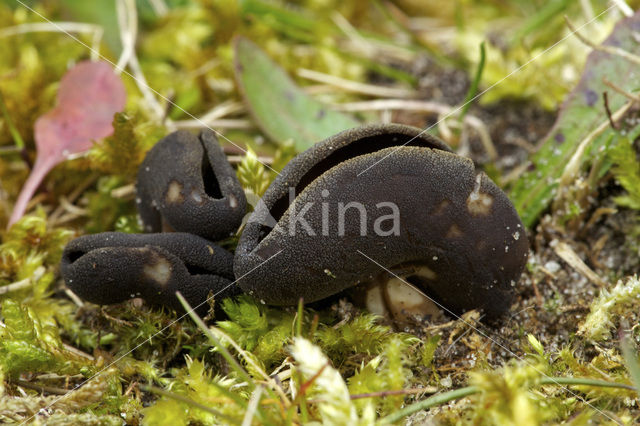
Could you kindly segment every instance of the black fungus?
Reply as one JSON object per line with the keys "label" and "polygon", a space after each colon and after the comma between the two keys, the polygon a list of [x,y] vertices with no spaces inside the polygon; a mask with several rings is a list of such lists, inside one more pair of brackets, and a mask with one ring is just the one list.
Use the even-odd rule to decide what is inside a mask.
{"label": "black fungus", "polygon": [[483,172],[477,173],[471,160],[454,154],[446,144],[416,128],[398,125],[372,125],[346,131],[320,142],[291,161],[268,189],[246,225],[236,250],[233,269],[243,290],[266,303],[280,305],[296,304],[302,296],[307,303],[319,300],[360,283],[367,283],[389,275],[384,268],[392,271],[455,314],[480,307],[490,316],[497,316],[508,310],[513,298],[513,286],[520,276],[526,262],[528,247],[526,232],[510,200]]}
{"label": "black fungus", "polygon": [[200,237],[186,233],[134,234],[109,232],[83,236],[72,241],[65,248],[61,264],[61,273],[68,287],[82,299],[97,304],[114,304],[139,296],[150,304],[181,310],[181,306],[175,294],[178,290],[193,307],[199,306],[198,313],[208,312],[208,304],[204,303],[210,295],[215,295],[215,300],[239,294],[239,290],[233,283],[234,279],[232,267],[233,257],[229,252]]}
{"label": "black fungus", "polygon": [[214,241],[220,240],[228,237],[236,232],[246,212],[246,198],[234,170],[228,162],[213,132],[209,130],[204,130],[197,136],[187,131],[178,131],[170,134],[161,140],[149,151],[139,169],[137,184],[137,207],[146,232],[159,232],[166,229],[195,234]]}

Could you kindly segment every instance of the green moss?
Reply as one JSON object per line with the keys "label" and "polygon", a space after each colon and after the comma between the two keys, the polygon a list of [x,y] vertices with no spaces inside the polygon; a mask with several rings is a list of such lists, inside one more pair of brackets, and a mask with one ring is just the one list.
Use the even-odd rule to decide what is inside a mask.
{"label": "green moss", "polygon": [[45,320],[35,315],[33,310],[26,307],[11,299],[5,299],[2,303],[2,316],[5,326],[0,329],[0,367],[3,373],[14,378],[27,372],[55,372],[59,374],[78,374],[83,366],[87,364],[87,359],[83,360],[65,350],[59,335],[57,325],[54,320]]}

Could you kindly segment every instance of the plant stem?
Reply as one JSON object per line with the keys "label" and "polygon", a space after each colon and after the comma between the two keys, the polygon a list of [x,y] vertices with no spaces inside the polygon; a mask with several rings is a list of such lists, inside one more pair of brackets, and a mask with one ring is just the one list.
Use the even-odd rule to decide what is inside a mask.
{"label": "plant stem", "polygon": [[392,423],[398,421],[407,416],[416,412],[457,399],[465,397],[480,392],[479,388],[475,386],[468,386],[466,387],[432,396],[426,399],[410,405],[401,410],[391,414],[381,419],[381,424]]}
{"label": "plant stem", "polygon": [[463,103],[461,111],[459,117],[459,121],[462,123],[472,102],[475,99],[485,66],[486,58],[486,52],[485,43],[484,41],[480,43],[480,59],[476,71],[475,75],[465,99]]}
{"label": "plant stem", "polygon": [[199,316],[195,312],[181,294],[177,291],[176,295],[187,313],[200,329],[209,339],[224,358],[243,380],[247,382],[252,391],[255,389],[255,383],[251,377],[231,354],[227,349],[213,333],[209,329]]}
{"label": "plant stem", "polygon": [[543,385],[572,385],[591,386],[598,387],[617,388],[635,391],[636,389],[630,385],[602,380],[584,378],[564,377],[546,377],[541,379],[540,384]]}
{"label": "plant stem", "polygon": [[[466,387],[432,396],[426,399],[410,405],[401,410],[391,414],[381,419],[381,424],[392,423],[400,420],[405,417],[419,411],[423,410],[457,399],[481,392],[479,387],[473,386]],[[601,387],[618,388],[635,391],[636,389],[632,386],[625,384],[594,379],[567,377],[545,377],[540,380],[539,385],[575,385]]]}

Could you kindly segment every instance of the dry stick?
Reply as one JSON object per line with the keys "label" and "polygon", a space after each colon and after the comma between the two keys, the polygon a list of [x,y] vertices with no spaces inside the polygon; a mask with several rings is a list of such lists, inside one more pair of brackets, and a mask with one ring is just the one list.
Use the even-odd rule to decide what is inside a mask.
{"label": "dry stick", "polygon": [[134,0],[118,0],[116,4],[117,8],[117,14],[121,40],[123,45],[123,51],[116,67],[121,73],[128,64],[131,70],[136,84],[147,104],[150,106],[155,119],[161,121],[164,115],[164,109],[152,93],[139,64],[135,50],[135,43],[137,36],[137,10]]}
{"label": "dry stick", "polygon": [[255,128],[255,126],[250,120],[244,119],[222,119],[220,120],[205,121],[193,120],[186,120],[169,123],[166,125],[173,129],[200,129],[204,124],[209,127],[214,127],[220,129],[249,130]]}
{"label": "dry stick", "polygon": [[[609,126],[609,121],[608,119],[597,127],[582,140],[575,152],[567,164],[559,181],[559,187],[561,188],[566,187],[572,183],[579,171],[581,160],[587,148],[593,140],[605,131]],[[615,121],[617,121],[623,117],[634,103],[633,101],[629,101],[612,114],[611,118]]]}
{"label": "dry stick", "polygon": [[98,60],[98,52],[103,33],[103,28],[98,25],[86,23],[70,22],[59,22],[55,23],[47,22],[39,22],[35,23],[27,23],[0,29],[0,38],[16,35],[37,32],[66,32],[93,34],[92,45],[91,60],[94,61]]}
{"label": "dry stick", "polygon": [[202,127],[202,122],[208,123],[215,122],[220,119],[229,115],[244,111],[245,109],[243,103],[231,101],[226,101],[216,106],[197,119],[195,120],[181,120],[173,122],[172,125],[178,128],[195,128]]}
{"label": "dry stick", "polygon": [[79,349],[75,348],[75,347],[65,343],[61,344],[63,345],[64,349],[73,354],[80,357],[85,358],[92,361],[95,361],[95,358],[91,355]]}
{"label": "dry stick", "polygon": [[74,293],[69,289],[65,287],[64,290],[65,294],[79,307],[83,307],[84,306],[84,302]]}
{"label": "dry stick", "polygon": [[615,130],[618,130],[618,126],[616,122],[615,123],[612,117],[610,108],[609,103],[608,92],[604,90],[603,94],[603,98],[605,111],[611,127]]}
{"label": "dry stick", "polygon": [[567,24],[571,31],[581,42],[595,50],[600,51],[614,55],[619,56],[633,63],[640,65],[640,56],[631,53],[623,49],[616,47],[605,45],[597,45],[588,39],[578,32],[576,28],[565,14],[564,18]]}
{"label": "dry stick", "polygon": [[631,93],[614,83],[609,80],[605,77],[604,76],[602,80],[605,85],[609,87],[618,93],[624,96],[628,99],[637,103],[640,103],[640,96],[635,95]]}
{"label": "dry stick", "polygon": [[164,17],[169,11],[169,7],[167,5],[164,1],[165,0],[149,0],[149,3],[152,8],[153,9],[155,14],[160,17]]}
{"label": "dry stick", "polygon": [[[90,176],[86,179],[78,186],[74,190],[67,198],[68,203],[73,203],[92,185],[93,185],[98,178],[98,174],[95,174]],[[56,223],[57,219],[66,211],[60,204],[49,217],[49,222]]]}
{"label": "dry stick", "polygon": [[629,6],[627,4],[624,0],[612,0],[612,4],[613,2],[617,7],[625,16],[625,17],[629,17],[633,16],[634,12],[632,8]]}
{"label": "dry stick", "polygon": [[256,387],[256,388],[252,394],[247,408],[243,419],[242,426],[251,426],[253,420],[255,416],[261,397],[263,390],[263,386],[261,385]]}
{"label": "dry stick", "polygon": [[22,380],[16,380],[14,383],[19,386],[29,389],[38,391],[42,393],[46,392],[46,393],[50,394],[59,395],[65,395],[70,391],[63,389],[44,385],[40,385]]}
{"label": "dry stick", "polygon": [[131,183],[114,189],[110,192],[111,197],[118,199],[127,199],[132,197],[136,194],[135,184]]}
{"label": "dry stick", "polygon": [[350,399],[354,400],[366,398],[382,397],[400,395],[409,395],[418,394],[435,393],[438,389],[435,387],[429,387],[427,388],[416,388],[396,390],[382,391],[350,395]]}
{"label": "dry stick", "polygon": [[560,242],[553,248],[556,254],[582,275],[595,284],[602,288],[607,286],[607,284],[603,279],[584,263],[571,246],[564,242]]}
{"label": "dry stick", "polygon": [[348,38],[345,43],[341,47],[345,53],[356,53],[369,59],[378,59],[382,56],[406,62],[411,62],[415,60],[415,53],[408,49],[398,45],[385,43],[377,40],[367,39],[360,35],[358,31],[344,16],[335,11],[331,18],[336,25]]}
{"label": "dry stick", "polygon": [[350,80],[334,76],[320,72],[303,68],[299,68],[297,73],[300,77],[314,81],[334,86],[347,91],[373,96],[388,98],[412,98],[416,96],[416,92],[411,90],[373,85]]}
{"label": "dry stick", "polygon": [[31,276],[26,278],[19,281],[14,282],[4,286],[0,287],[0,295],[19,290],[25,289],[29,287],[38,280],[45,274],[46,270],[44,266],[39,266],[31,275]]}
{"label": "dry stick", "polygon": [[[241,155],[231,155],[227,156],[227,161],[232,164],[237,164],[241,162],[245,157]],[[260,163],[269,164],[267,165],[272,165],[274,160],[273,157],[262,156],[258,156],[257,158]]]}
{"label": "dry stick", "polygon": [[[135,8],[135,4],[130,0],[116,0],[116,5],[117,19],[119,27],[120,38],[122,46],[122,50],[116,66],[116,72],[119,74],[124,68],[129,61],[135,49],[135,42],[137,31],[137,14]],[[133,7],[133,12],[130,11]]]}

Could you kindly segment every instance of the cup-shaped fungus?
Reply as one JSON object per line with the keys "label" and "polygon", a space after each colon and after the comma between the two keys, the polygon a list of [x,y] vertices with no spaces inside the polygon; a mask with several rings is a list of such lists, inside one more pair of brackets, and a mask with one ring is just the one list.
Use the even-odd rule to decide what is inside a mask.
{"label": "cup-shaped fungus", "polygon": [[233,255],[203,238],[188,233],[132,234],[108,232],[99,234],[83,236],[72,241],[65,248],[61,264],[61,273],[68,287],[82,299],[97,304],[112,304],[138,297],[155,306],[167,306],[180,311],[181,306],[175,294],[178,290],[193,307],[199,306],[199,313],[206,313],[209,307],[205,302],[210,295],[222,298],[238,294],[238,289],[233,284]]}
{"label": "cup-shaped fungus", "polygon": [[146,232],[159,232],[166,229],[195,234],[215,241],[228,237],[236,232],[246,211],[246,198],[234,170],[228,162],[213,132],[209,130],[204,130],[197,136],[187,131],[177,131],[160,140],[147,154],[139,169],[137,185],[137,207]]}
{"label": "cup-shaped fungus", "polygon": [[509,309],[513,296],[513,286],[519,278],[526,262],[528,244],[524,227],[509,199],[483,172],[477,173],[471,160],[454,154],[445,143],[415,128],[399,125],[372,125],[344,131],[315,145],[292,160],[270,186],[243,231],[235,254],[234,271],[243,290],[266,303],[281,305],[295,304],[301,296],[307,302],[313,302],[355,285],[399,277],[453,313],[481,307],[490,316],[496,316]]}

